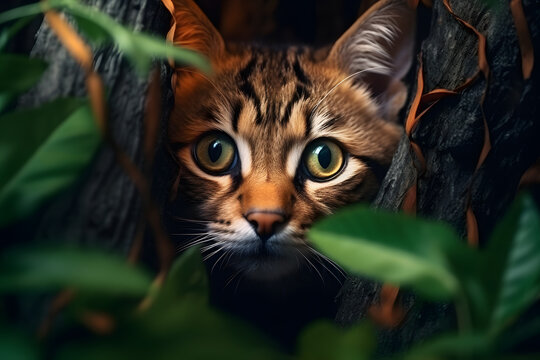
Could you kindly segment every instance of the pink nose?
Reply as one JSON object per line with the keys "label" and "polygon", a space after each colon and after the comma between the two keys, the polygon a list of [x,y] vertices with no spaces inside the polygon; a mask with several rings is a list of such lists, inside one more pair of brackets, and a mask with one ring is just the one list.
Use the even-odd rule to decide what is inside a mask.
{"label": "pink nose", "polygon": [[252,225],[256,232],[263,241],[265,241],[275,233],[279,225],[285,223],[285,216],[281,212],[275,211],[250,211],[245,217],[251,225]]}

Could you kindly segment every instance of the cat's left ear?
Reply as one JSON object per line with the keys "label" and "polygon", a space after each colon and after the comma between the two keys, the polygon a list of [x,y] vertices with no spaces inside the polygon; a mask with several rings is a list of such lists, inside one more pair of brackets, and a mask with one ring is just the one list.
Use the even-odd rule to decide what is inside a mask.
{"label": "cat's left ear", "polygon": [[208,57],[211,62],[215,62],[221,58],[225,51],[225,44],[221,36],[217,30],[212,24],[199,7],[195,4],[193,0],[172,0],[174,8],[174,15],[176,24],[173,43],[199,52]]}
{"label": "cat's left ear", "polygon": [[416,11],[409,6],[407,0],[380,0],[358,19],[336,42],[329,53],[328,60],[350,74],[356,74],[355,79],[368,86],[381,105],[383,116],[389,118],[394,118],[405,102],[406,96],[406,90],[400,80],[408,71],[413,59]]}

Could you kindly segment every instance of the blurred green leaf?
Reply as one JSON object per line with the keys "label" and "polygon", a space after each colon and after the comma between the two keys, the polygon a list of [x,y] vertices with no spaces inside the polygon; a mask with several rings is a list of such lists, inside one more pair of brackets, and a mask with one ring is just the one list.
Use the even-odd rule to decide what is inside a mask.
{"label": "blurred green leaf", "polygon": [[47,64],[43,61],[39,59],[26,57],[26,56],[14,54],[0,54],[0,92],[11,92],[20,93],[26,91],[38,81],[47,67]]}
{"label": "blurred green leaf", "polygon": [[76,358],[80,360],[125,358],[134,359],[161,359],[168,360],[172,358],[199,359],[216,359],[247,360],[258,359],[277,360],[290,358],[281,353],[278,346],[254,328],[239,320],[219,312],[209,306],[206,272],[198,249],[194,248],[187,251],[176,260],[162,289],[155,289],[158,293],[150,307],[145,310],[116,317],[116,330],[108,336],[80,338],[62,345],[54,358],[65,359]]}
{"label": "blurred green leaf", "polygon": [[12,329],[0,328],[0,359],[7,360],[35,360],[40,358],[36,344],[30,340]]}
{"label": "blurred green leaf", "polygon": [[9,40],[21,30],[33,20],[36,14],[35,14],[17,20],[14,24],[1,30],[0,33],[0,51],[1,53],[7,44],[8,44]]}
{"label": "blurred green leaf", "polygon": [[23,18],[29,17],[40,14],[48,10],[53,9],[59,8],[66,5],[75,3],[80,0],[48,0],[46,1],[41,1],[30,4],[25,5],[8,10],[0,13],[0,25],[5,23]]}
{"label": "blurred green leaf", "polygon": [[141,74],[147,74],[154,58],[171,58],[181,64],[194,66],[206,72],[211,72],[210,64],[205,57],[194,51],[176,46],[159,37],[143,33],[124,27],[112,18],[93,7],[82,4],[75,0],[50,0],[45,3],[32,4],[20,7],[0,14],[0,24],[28,16],[37,14],[47,9],[57,9],[65,11],[74,17],[80,28],[90,40],[101,43],[110,37],[118,47],[130,60]]}
{"label": "blurred green leaf", "polygon": [[[4,23],[39,14],[43,12],[43,4],[36,2],[36,3],[25,5],[8,10],[0,13],[0,25]],[[59,2],[58,0],[52,0],[51,3],[55,4]]]}
{"label": "blurred green leaf", "polygon": [[91,39],[99,43],[105,41],[110,37],[122,52],[128,57],[135,67],[140,73],[145,74],[149,71],[154,58],[171,58],[182,64],[194,66],[206,72],[210,72],[211,70],[209,63],[203,56],[194,51],[176,46],[159,37],[131,30],[117,23],[114,19],[92,7],[73,2],[66,5],[66,9],[77,21],[82,31]]}
{"label": "blurred green leaf", "polygon": [[412,360],[457,359],[494,359],[492,339],[485,334],[477,333],[468,333],[466,334],[450,334],[442,335],[415,346],[401,355],[397,356],[397,359]]}
{"label": "blurred green leaf", "polygon": [[486,251],[486,259],[483,273],[487,286],[486,291],[493,302],[491,325],[497,327],[506,325],[509,321],[517,316],[540,296],[540,214],[531,196],[526,194],[518,197],[503,220],[496,228]]}
{"label": "blurred green leaf", "polygon": [[24,110],[0,118],[0,126],[2,130],[0,137],[0,159],[2,166],[0,197],[0,227],[28,215],[29,215],[48,198],[73,182],[90,161],[100,142],[101,138],[89,108],[84,106],[73,112],[74,100],[58,101],[38,109]]}
{"label": "blurred green leaf", "polygon": [[97,24],[93,21],[81,16],[74,16],[78,26],[82,33],[87,37],[89,41],[98,46],[102,45],[113,40],[112,35],[101,26]]}
{"label": "blurred green leaf", "polygon": [[205,267],[201,257],[199,248],[190,248],[174,261],[164,285],[158,292],[153,305],[158,307],[165,303],[174,303],[184,298],[189,295],[195,295],[207,301],[209,294],[209,285]]}
{"label": "blurred green leaf", "polygon": [[20,55],[12,54],[0,54],[0,113],[5,106],[16,96],[26,91],[34,85],[41,77],[47,66],[45,62],[41,60]]}
{"label": "blurred green leaf", "polygon": [[65,99],[58,99],[33,109],[22,109],[0,117],[0,162],[1,166],[0,177],[0,189],[4,187],[24,165],[62,122],[66,120],[74,111],[84,105],[84,101],[80,99],[67,98]]}
{"label": "blurred green leaf", "polygon": [[450,299],[458,294],[459,282],[453,271],[450,259],[470,251],[450,228],[442,224],[417,219],[400,214],[386,213],[372,210],[363,206],[357,206],[340,211],[316,224],[307,235],[316,247],[346,269],[357,274],[369,276],[381,281],[403,286],[408,286],[429,299],[442,300]]}
{"label": "blurred green leaf", "polygon": [[114,294],[142,296],[148,291],[151,281],[150,276],[139,268],[127,264],[125,259],[114,255],[87,249],[63,248],[49,248],[29,247],[4,251],[0,256],[0,293],[8,293],[52,291],[68,288],[103,294]]}
{"label": "blurred green leaf", "polygon": [[375,350],[376,342],[374,331],[370,325],[366,323],[359,324],[347,329],[339,328],[336,324],[328,322],[318,322],[308,326],[299,337],[298,352],[300,360],[355,360],[370,359],[372,354]]}
{"label": "blurred green leaf", "polygon": [[172,358],[210,360],[218,359],[245,360],[277,360],[290,358],[281,353],[278,346],[269,340],[256,329],[249,326],[241,321],[220,313],[209,307],[208,303],[196,297],[189,297],[170,304],[153,307],[149,310],[119,321],[115,332],[106,337],[97,337],[75,340],[59,348],[57,359],[77,359],[82,360],[105,359],[159,359],[168,360]]}

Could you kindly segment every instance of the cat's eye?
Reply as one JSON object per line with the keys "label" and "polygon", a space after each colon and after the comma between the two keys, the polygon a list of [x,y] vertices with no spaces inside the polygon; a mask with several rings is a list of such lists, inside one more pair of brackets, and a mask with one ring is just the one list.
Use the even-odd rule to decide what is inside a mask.
{"label": "cat's eye", "polygon": [[342,169],[344,162],[344,155],[340,146],[331,140],[327,139],[317,139],[310,143],[306,148],[303,155],[303,161],[306,169],[310,176],[319,181],[328,180],[338,173]]}
{"label": "cat's eye", "polygon": [[194,156],[196,161],[201,169],[211,174],[220,175],[226,172],[233,166],[236,156],[236,148],[234,142],[230,137],[223,133],[217,132],[212,132],[202,137],[196,144],[194,150]]}

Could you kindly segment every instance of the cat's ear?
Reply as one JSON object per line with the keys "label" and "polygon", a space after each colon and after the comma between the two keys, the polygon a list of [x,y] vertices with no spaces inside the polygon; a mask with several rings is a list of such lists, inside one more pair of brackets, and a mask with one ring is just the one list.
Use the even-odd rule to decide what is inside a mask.
{"label": "cat's ear", "polygon": [[174,7],[174,14],[176,25],[174,32],[174,44],[197,51],[209,58],[211,62],[220,58],[223,54],[225,50],[225,45],[223,39],[219,33],[202,11],[192,0],[172,0]]}
{"label": "cat's ear", "polygon": [[354,75],[355,79],[367,85],[382,105],[383,115],[389,117],[395,116],[404,103],[406,96],[406,91],[400,80],[408,71],[413,59],[415,27],[415,10],[409,6],[407,0],[380,0],[358,19],[336,42],[329,53],[328,60],[337,65],[347,73]]}

